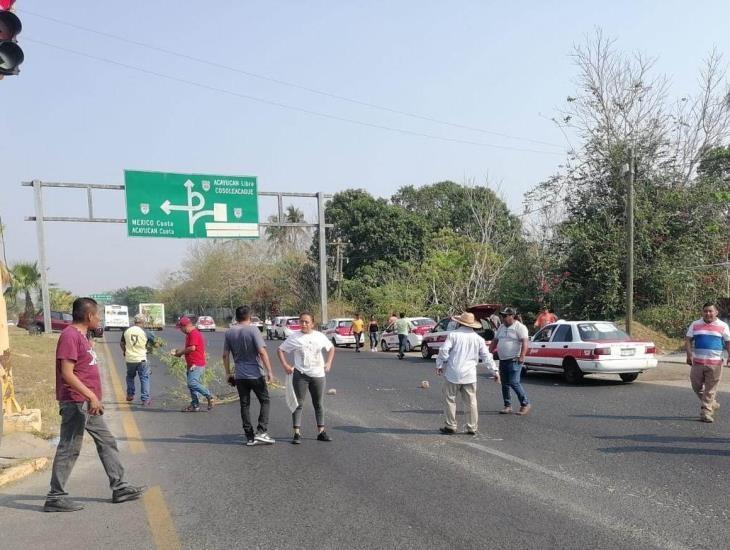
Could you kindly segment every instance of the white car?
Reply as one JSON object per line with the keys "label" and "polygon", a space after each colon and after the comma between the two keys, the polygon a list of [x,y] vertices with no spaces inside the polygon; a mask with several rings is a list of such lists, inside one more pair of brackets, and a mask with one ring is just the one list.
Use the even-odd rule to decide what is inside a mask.
{"label": "white car", "polygon": [[355,344],[355,339],[352,330],[353,318],[336,318],[330,320],[325,327],[323,332],[328,339],[332,342],[335,347],[342,346],[351,346]]}
{"label": "white car", "polygon": [[[404,319],[409,322],[409,331],[404,351],[409,352],[417,348],[421,347],[424,334],[428,333],[437,324],[433,319],[425,317],[409,317]],[[398,335],[395,331],[395,324],[390,324],[380,336],[380,346],[382,351],[399,350],[399,340]]]}
{"label": "white car", "polygon": [[562,373],[568,383],[579,383],[585,374],[618,374],[623,382],[634,382],[640,373],[657,366],[656,349],[654,342],[636,341],[612,323],[604,321],[559,321],[543,328],[535,334],[529,344],[528,352],[525,359],[525,369],[530,370]]}
{"label": "white car", "polygon": [[259,317],[255,316],[251,316],[250,321],[251,319],[251,325],[254,326],[259,329],[260,333],[264,331],[264,324]]}
{"label": "white car", "polygon": [[200,316],[197,320],[195,325],[198,330],[202,332],[203,331],[208,331],[213,332],[216,330],[216,326],[215,322],[213,318],[209,316]]}
{"label": "white car", "polygon": [[299,317],[288,316],[290,317],[278,317],[279,321],[274,325],[274,338],[279,339],[285,339],[295,331],[299,331],[301,328],[299,324]]}

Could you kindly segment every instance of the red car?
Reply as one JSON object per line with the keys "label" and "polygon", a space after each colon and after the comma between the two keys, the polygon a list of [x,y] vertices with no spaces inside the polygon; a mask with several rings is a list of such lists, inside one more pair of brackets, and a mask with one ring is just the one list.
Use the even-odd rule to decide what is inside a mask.
{"label": "red car", "polygon": [[[51,327],[53,331],[61,331],[73,323],[71,314],[57,311],[51,311]],[[26,329],[30,332],[44,332],[45,327],[43,314],[41,311],[32,322],[28,323],[24,314],[21,314],[17,326]]]}

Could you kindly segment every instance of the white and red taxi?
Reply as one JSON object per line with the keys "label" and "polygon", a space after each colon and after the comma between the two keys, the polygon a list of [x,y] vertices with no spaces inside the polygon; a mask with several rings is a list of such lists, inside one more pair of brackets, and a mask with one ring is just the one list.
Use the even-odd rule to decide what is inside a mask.
{"label": "white and red taxi", "polygon": [[342,346],[349,346],[354,345],[355,339],[352,330],[353,318],[337,318],[329,320],[323,331],[325,335],[332,343],[335,347]]}
{"label": "white and red taxi", "polygon": [[[405,351],[409,352],[417,348],[421,347],[424,335],[432,330],[436,323],[433,319],[425,317],[406,317],[405,320],[408,321],[409,331],[405,346]],[[399,350],[399,339],[394,324],[390,324],[382,333],[380,339],[380,346],[382,351]]]}
{"label": "white and red taxi", "polygon": [[635,341],[611,322],[599,321],[559,321],[544,327],[534,335],[529,344],[528,352],[525,358],[525,366],[527,370],[562,373],[568,383],[579,383],[584,374],[618,374],[624,382],[634,382],[640,373],[657,366],[656,348],[653,342]]}
{"label": "white and red taxi", "polygon": [[213,318],[209,316],[199,316],[195,326],[200,331],[208,331],[212,332],[216,331],[216,326],[215,322]]}

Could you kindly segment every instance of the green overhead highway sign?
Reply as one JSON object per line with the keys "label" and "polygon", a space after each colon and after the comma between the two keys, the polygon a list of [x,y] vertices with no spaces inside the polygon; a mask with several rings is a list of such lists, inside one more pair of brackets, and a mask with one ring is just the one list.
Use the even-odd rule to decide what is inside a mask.
{"label": "green overhead highway sign", "polygon": [[112,300],[112,295],[108,294],[91,294],[89,297],[93,299],[97,302],[100,303],[104,303],[111,304]]}
{"label": "green overhead highway sign", "polygon": [[259,238],[257,181],[256,177],[189,174],[131,171],[126,170],[125,175],[125,189],[128,235],[135,237],[201,238]]}

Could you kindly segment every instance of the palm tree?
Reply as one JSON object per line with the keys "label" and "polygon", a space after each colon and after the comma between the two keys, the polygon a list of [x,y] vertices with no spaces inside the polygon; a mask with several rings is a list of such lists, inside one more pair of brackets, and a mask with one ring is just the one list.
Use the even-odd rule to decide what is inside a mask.
{"label": "palm tree", "polygon": [[41,275],[36,262],[21,262],[14,264],[10,271],[12,280],[11,282],[10,295],[11,299],[15,299],[22,291],[25,295],[25,313],[26,319],[31,320],[35,317],[35,310],[31,296],[31,292],[39,288],[41,279]]}
{"label": "palm tree", "polygon": [[[265,229],[266,238],[278,247],[285,248],[292,248],[297,249],[304,243],[309,234],[308,228],[302,227],[284,227],[270,226]],[[304,213],[299,209],[291,205],[286,208],[284,216],[283,222],[288,223],[303,223],[305,219]],[[268,216],[267,221],[273,223],[278,223],[278,214]]]}

